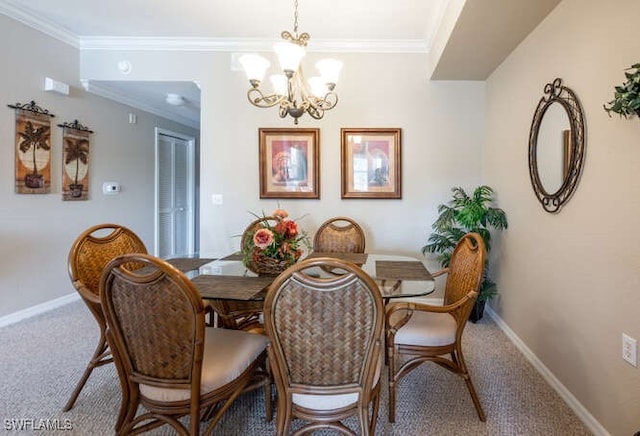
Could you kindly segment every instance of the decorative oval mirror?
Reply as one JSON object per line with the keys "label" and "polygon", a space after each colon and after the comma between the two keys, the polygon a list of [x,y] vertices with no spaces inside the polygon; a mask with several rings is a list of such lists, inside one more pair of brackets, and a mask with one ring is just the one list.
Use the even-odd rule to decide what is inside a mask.
{"label": "decorative oval mirror", "polygon": [[544,95],[539,102],[533,117],[529,139],[529,166],[530,176],[534,191],[538,199],[546,211],[552,213],[558,212],[563,204],[570,198],[574,191],[580,176],[583,164],[585,146],[583,113],[578,99],[570,89],[562,85],[562,80],[558,78],[551,83],[546,84],[544,88]]}

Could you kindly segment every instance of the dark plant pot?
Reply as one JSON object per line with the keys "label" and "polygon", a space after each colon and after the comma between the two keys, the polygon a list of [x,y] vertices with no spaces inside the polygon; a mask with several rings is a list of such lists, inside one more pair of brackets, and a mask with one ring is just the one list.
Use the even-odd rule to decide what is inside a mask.
{"label": "dark plant pot", "polygon": [[36,189],[37,188],[43,188],[44,186],[44,176],[40,174],[27,174],[25,177],[25,186],[28,188]]}
{"label": "dark plant pot", "polygon": [[73,198],[80,198],[82,195],[83,188],[83,184],[71,184],[69,185],[70,197]]}
{"label": "dark plant pot", "polygon": [[482,300],[483,301],[476,301],[474,305],[470,314],[469,319],[471,322],[475,323],[483,317],[484,309],[486,301]]}

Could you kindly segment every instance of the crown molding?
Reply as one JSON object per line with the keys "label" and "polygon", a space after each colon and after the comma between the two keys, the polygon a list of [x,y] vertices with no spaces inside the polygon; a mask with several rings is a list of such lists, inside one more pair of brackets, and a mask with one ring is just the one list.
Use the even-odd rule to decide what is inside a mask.
{"label": "crown molding", "polygon": [[[182,38],[160,37],[129,37],[85,36],[77,35],[50,21],[30,13],[23,5],[20,8],[0,0],[0,13],[31,27],[65,43],[81,50],[112,50],[125,51],[129,50],[158,51],[211,51],[228,52],[271,51],[274,43],[282,41],[278,38],[268,39],[246,38]],[[308,52],[359,53],[428,53],[429,41],[420,39],[398,40],[342,40],[312,39],[307,48]]]}
{"label": "crown molding", "polygon": [[[142,51],[208,51],[231,52],[262,51],[271,51],[274,44],[281,39],[232,38],[179,38],[157,37],[79,37],[79,45],[81,50],[112,50],[125,51],[129,50]],[[308,48],[308,52],[363,53],[427,53],[429,48],[425,40],[347,40],[343,41],[318,39],[310,41]]]}
{"label": "crown molding", "polygon": [[103,87],[90,80],[82,79],[81,82],[83,87],[86,91],[99,96],[155,115],[167,119],[180,123],[195,129],[200,129],[199,123],[191,119],[179,115],[173,112],[163,110],[140,101],[132,99],[123,94],[117,93],[109,89]]}
{"label": "crown molding", "polygon": [[18,8],[10,4],[4,2],[0,2],[0,14],[3,14],[32,28],[46,34],[67,44],[76,48],[80,48],[80,41],[77,35],[58,25],[50,21],[38,17],[34,14],[30,14],[25,7]]}

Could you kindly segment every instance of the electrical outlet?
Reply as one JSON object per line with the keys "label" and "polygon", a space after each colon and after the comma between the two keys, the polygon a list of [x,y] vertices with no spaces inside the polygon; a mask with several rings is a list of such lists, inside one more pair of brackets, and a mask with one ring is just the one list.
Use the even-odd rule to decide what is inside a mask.
{"label": "electrical outlet", "polygon": [[622,338],[622,355],[623,359],[633,366],[637,368],[637,340],[623,333]]}

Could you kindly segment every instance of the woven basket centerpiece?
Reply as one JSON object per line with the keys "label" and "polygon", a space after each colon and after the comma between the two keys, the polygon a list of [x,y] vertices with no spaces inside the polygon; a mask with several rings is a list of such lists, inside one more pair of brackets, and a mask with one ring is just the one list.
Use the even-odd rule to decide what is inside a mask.
{"label": "woven basket centerpiece", "polygon": [[299,254],[295,259],[289,259],[285,260],[262,256],[256,256],[246,265],[249,270],[259,275],[268,275],[276,276],[278,275],[296,262],[300,258]]}
{"label": "woven basket centerpiece", "polygon": [[308,242],[306,233],[299,230],[297,223],[288,217],[288,212],[278,208],[271,216],[260,216],[248,226],[243,235],[241,243],[243,256],[243,263],[249,270],[259,275],[278,275],[290,266],[297,262],[302,253],[300,243]]}

